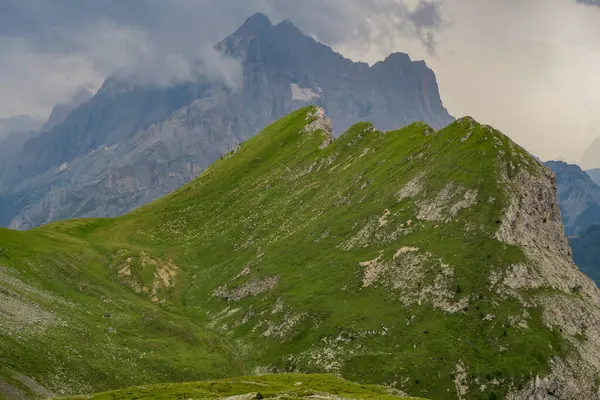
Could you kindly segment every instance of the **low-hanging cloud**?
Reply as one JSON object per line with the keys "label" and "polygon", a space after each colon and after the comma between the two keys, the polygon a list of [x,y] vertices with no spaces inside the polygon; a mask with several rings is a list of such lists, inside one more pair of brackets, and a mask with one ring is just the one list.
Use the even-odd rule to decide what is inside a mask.
{"label": "low-hanging cloud", "polygon": [[535,154],[545,159],[559,156],[578,161],[582,151],[600,134],[598,111],[600,107],[600,41],[600,0],[245,0],[0,0],[0,117],[23,114],[46,115],[56,102],[68,99],[80,86],[99,87],[106,76],[119,71],[133,81],[163,85],[194,78],[195,74],[208,75],[231,86],[240,82],[239,62],[223,58],[212,50],[212,46],[231,33],[255,12],[265,13],[274,23],[289,18],[303,31],[352,59],[373,63],[396,51],[408,52],[413,59],[424,59],[435,72],[444,104],[455,117],[468,114],[505,132]]}
{"label": "low-hanging cloud", "polygon": [[[256,12],[263,12],[276,22],[289,18],[305,32],[334,47],[350,42],[358,46],[370,46],[373,42],[384,43],[391,36],[403,36],[421,42],[432,54],[435,50],[435,33],[443,24],[440,1],[427,0],[305,0],[301,2],[278,0],[246,0],[242,2],[217,0],[130,0],[125,2],[120,0],[5,0],[0,3],[0,88],[0,116],[47,113],[54,103],[66,99],[81,86],[99,87],[106,76],[116,73],[136,83],[166,85],[194,79],[199,74],[207,75],[230,86],[238,85],[241,80],[241,69],[238,61],[225,58],[213,50],[213,45],[235,30],[247,17]],[[18,87],[20,92],[17,97],[11,95]]]}
{"label": "low-hanging cloud", "polygon": [[116,70],[112,75],[122,81],[134,84],[143,85],[170,86],[175,84],[196,81],[201,77],[221,83],[230,88],[237,88],[241,86],[243,77],[241,64],[239,60],[228,57],[215,50],[213,46],[203,45],[191,52],[180,52],[155,48],[147,49],[140,53],[124,66]]}

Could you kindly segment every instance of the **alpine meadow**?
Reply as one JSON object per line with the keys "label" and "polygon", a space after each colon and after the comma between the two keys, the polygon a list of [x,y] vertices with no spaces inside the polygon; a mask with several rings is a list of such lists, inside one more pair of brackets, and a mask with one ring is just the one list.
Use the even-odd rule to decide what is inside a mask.
{"label": "alpine meadow", "polygon": [[[333,373],[351,381],[383,385],[425,398],[526,399],[538,392],[556,389],[584,397],[596,391],[597,359],[593,357],[600,334],[600,326],[594,318],[600,307],[599,289],[573,266],[557,206],[553,173],[495,129],[465,117],[437,132],[420,122],[395,131],[380,132],[370,123],[358,123],[334,141],[330,123],[322,109],[310,106],[288,115],[229,153],[180,190],[120,218],[62,221],[24,232],[1,230],[2,384],[35,395],[39,385],[59,395],[108,390],[153,382],[176,382],[281,372]],[[192,386],[169,386],[164,393],[183,393]],[[321,392],[341,383],[323,378]]]}
{"label": "alpine meadow", "polygon": [[509,1],[445,0],[0,0],[0,400],[600,400],[600,137],[598,113],[600,106],[600,0]]}

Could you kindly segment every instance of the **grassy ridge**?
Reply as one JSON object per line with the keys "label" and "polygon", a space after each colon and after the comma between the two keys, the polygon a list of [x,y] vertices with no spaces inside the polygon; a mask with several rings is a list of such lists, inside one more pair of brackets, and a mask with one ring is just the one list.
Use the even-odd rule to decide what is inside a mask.
{"label": "grassy ridge", "polygon": [[73,381],[78,383],[66,392],[101,390],[148,382],[187,381],[270,371],[334,372],[354,381],[392,385],[410,393],[436,399],[456,397],[462,380],[469,381],[468,399],[501,398],[511,388],[517,388],[531,376],[548,371],[548,359],[567,351],[558,333],[544,328],[540,313],[490,289],[490,277],[525,259],[520,248],[499,243],[494,237],[511,192],[502,179],[525,170],[535,174],[542,168],[532,158],[497,131],[465,118],[436,133],[420,122],[397,131],[381,133],[368,123],[357,124],[336,141],[323,149],[325,131],[303,131],[314,120],[312,107],[290,114],[208,168],[200,177],[174,193],[118,219],[62,221],[24,233],[1,231],[4,249],[0,261],[14,275],[68,301],[72,306],[43,304],[67,321],[67,326],[53,325],[41,335],[29,332],[25,341],[13,339],[0,330],[0,353],[10,369],[26,373],[54,389]]}

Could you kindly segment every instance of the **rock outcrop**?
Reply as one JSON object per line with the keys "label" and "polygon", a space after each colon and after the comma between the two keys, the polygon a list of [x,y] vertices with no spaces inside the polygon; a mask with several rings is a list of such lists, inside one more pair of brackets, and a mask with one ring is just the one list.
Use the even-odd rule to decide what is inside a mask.
{"label": "rock outcrop", "polygon": [[[525,384],[523,388],[512,392],[507,398],[512,400],[579,399],[599,399],[600,395],[596,380],[600,371],[600,291],[594,283],[577,269],[571,258],[571,251],[565,235],[556,195],[557,189],[555,176],[549,169],[541,168],[537,172],[525,171],[512,178],[506,177],[505,182],[511,189],[511,201],[496,237],[506,243],[519,246],[528,258],[524,265],[515,265],[504,277],[498,290],[508,292],[521,300],[523,307],[539,307],[542,311],[543,322],[548,329],[559,331],[574,350],[566,359],[557,358],[550,361],[550,375],[538,376]],[[527,298],[519,296],[524,291],[530,292],[531,296]]]}

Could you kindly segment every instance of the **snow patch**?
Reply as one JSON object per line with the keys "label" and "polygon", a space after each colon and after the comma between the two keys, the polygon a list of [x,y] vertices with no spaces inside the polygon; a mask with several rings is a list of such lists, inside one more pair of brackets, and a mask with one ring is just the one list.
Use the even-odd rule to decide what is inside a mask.
{"label": "snow patch", "polygon": [[320,95],[314,92],[309,88],[301,88],[296,83],[290,84],[292,95],[292,100],[302,101],[309,102],[315,99],[319,99]]}

